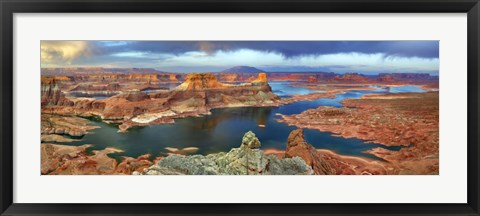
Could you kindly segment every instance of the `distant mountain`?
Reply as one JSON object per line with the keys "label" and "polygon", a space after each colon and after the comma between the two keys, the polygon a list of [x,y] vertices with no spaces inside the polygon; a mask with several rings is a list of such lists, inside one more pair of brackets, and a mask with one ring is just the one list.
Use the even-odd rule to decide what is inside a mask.
{"label": "distant mountain", "polygon": [[224,72],[245,72],[252,73],[265,72],[262,70],[258,69],[254,67],[246,66],[237,66],[221,71]]}

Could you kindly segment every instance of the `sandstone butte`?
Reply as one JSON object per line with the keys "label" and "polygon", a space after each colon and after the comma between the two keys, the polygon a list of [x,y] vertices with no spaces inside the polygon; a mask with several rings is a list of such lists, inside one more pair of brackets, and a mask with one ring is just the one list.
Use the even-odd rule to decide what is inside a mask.
{"label": "sandstone butte", "polygon": [[[82,116],[83,117],[98,116],[104,121],[119,124],[119,131],[123,132],[134,126],[143,126],[151,124],[173,123],[175,118],[208,114],[211,108],[232,107],[257,106],[274,106],[280,104],[280,98],[273,93],[267,81],[266,73],[260,73],[256,79],[249,83],[245,83],[236,85],[230,84],[226,84],[219,82],[214,74],[204,73],[190,74],[186,76],[185,81],[173,90],[157,92],[148,94],[138,90],[134,90],[124,91],[120,94],[103,100],[98,100],[79,98],[70,98],[66,97],[59,87],[55,80],[43,80],[42,87],[42,113]],[[109,84],[108,88],[115,88],[115,85]],[[78,84],[76,88],[80,88]]]}

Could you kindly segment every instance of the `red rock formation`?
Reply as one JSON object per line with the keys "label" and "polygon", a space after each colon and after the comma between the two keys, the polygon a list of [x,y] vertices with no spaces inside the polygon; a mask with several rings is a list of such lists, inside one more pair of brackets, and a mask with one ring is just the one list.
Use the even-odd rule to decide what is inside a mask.
{"label": "red rock formation", "polygon": [[41,118],[41,134],[44,135],[54,134],[74,136],[82,136],[88,133],[89,130],[92,130],[99,127],[95,126],[89,125],[87,120],[82,118],[71,116],[65,116],[53,115],[42,113]]}
{"label": "red rock formation", "polygon": [[116,170],[117,164],[115,159],[108,157],[108,154],[122,152],[121,150],[111,148],[107,148],[103,150],[94,150],[93,155],[87,154],[86,149],[92,146],[91,145],[73,146],[49,144],[41,144],[41,174],[56,175],[106,175],[117,174]]}
{"label": "red rock formation", "polygon": [[178,82],[178,80],[182,78],[183,74],[165,73],[149,73],[151,74],[129,73],[126,74],[122,73],[105,73],[99,72],[101,73],[83,74],[74,73],[69,76],[53,76],[49,78],[54,79],[60,82],[75,82],[79,83],[84,82],[109,83],[114,82],[118,82],[122,83],[127,82],[143,82],[147,83],[170,82]]}
{"label": "red rock formation", "polygon": [[70,90],[71,91],[119,91],[121,88],[120,84],[116,82],[112,82],[114,83],[94,85],[92,84],[82,84],[84,83],[79,84],[75,87]]}
{"label": "red rock formation", "polygon": [[309,76],[307,80],[307,82],[312,83],[317,83],[318,81],[318,79],[314,76]]}
{"label": "red rock formation", "polygon": [[131,102],[136,102],[150,99],[149,95],[143,92],[139,91],[129,91],[122,94],[113,97],[119,98],[123,98]]}
{"label": "red rock formation", "polygon": [[392,77],[394,76],[389,75],[385,75],[383,76],[379,76],[377,79],[377,81],[385,83],[390,83],[395,81],[396,80]]}
{"label": "red rock formation", "polygon": [[175,82],[177,82],[179,77],[181,76],[174,74],[170,74],[169,76],[169,80]]}
{"label": "red rock formation", "polygon": [[147,168],[154,164],[148,159],[152,156],[150,154],[146,154],[140,156],[136,158],[128,157],[123,157],[123,159],[121,163],[119,163],[115,170],[116,175],[117,174],[126,174],[131,175],[134,171],[141,172],[146,168]]}
{"label": "red rock formation", "polygon": [[271,87],[267,84],[266,74],[259,74],[257,81],[250,83],[246,83],[238,85],[230,85],[219,82],[213,74],[189,74],[185,82],[180,85],[174,90],[149,94],[139,91],[128,91],[102,100],[84,99],[76,99],[72,105],[41,109],[45,113],[54,113],[58,114],[86,116],[96,115],[100,116],[103,120],[120,124],[120,130],[124,131],[133,126],[141,126],[153,124],[173,123],[175,117],[176,118],[206,114],[213,108],[228,107],[254,106],[271,106],[279,103],[280,98],[271,92]]}
{"label": "red rock formation", "polygon": [[157,74],[127,74],[125,78],[129,80],[140,80],[151,81],[155,81],[153,82],[159,81],[158,76]]}
{"label": "red rock formation", "polygon": [[304,134],[302,129],[296,129],[289,134],[287,148],[285,152],[285,158],[292,158],[297,156],[302,158],[307,164],[313,168],[315,174],[322,175],[332,175],[337,174],[335,170],[322,156],[316,149],[305,141]]}
{"label": "red rock formation", "polygon": [[216,74],[219,81],[224,82],[235,82],[240,81],[240,76],[238,74],[234,73],[219,73],[217,74]]}
{"label": "red rock formation", "polygon": [[213,89],[226,88],[226,85],[222,83],[218,82],[217,78],[212,74],[210,73],[200,73],[196,74],[188,74],[186,77],[184,82],[175,89],[178,90],[187,91],[194,90],[192,91],[198,90]]}
{"label": "red rock formation", "polygon": [[55,79],[42,79],[41,92],[41,106],[69,106],[73,105],[73,102],[67,99],[62,92],[60,88],[57,84]]}
{"label": "red rock formation", "polygon": [[360,74],[356,73],[347,73],[343,75],[338,75],[328,81],[333,82],[339,82],[356,83],[362,83],[371,82],[371,80],[364,76]]}
{"label": "red rock formation", "polygon": [[258,76],[258,78],[252,82],[256,83],[260,82],[261,83],[266,83],[267,81],[267,77],[266,73],[259,73]]}
{"label": "red rock formation", "polygon": [[341,108],[327,107],[321,107],[307,110],[299,114],[284,116],[277,121],[293,126],[331,132],[347,138],[358,138],[389,146],[411,146],[397,151],[392,151],[381,148],[376,148],[366,151],[395,165],[399,174],[439,174],[439,161],[439,92],[426,92],[424,93],[409,93],[366,95],[359,99],[348,99],[341,102],[346,106]]}

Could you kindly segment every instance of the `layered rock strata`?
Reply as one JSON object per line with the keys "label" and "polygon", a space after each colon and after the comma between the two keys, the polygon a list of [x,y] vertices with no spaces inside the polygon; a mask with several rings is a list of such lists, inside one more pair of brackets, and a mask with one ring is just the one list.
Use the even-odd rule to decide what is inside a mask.
{"label": "layered rock strata", "polygon": [[85,150],[92,145],[72,146],[49,144],[41,144],[41,174],[58,175],[82,175],[91,174],[97,175],[114,174],[117,166],[116,160],[107,156],[109,154],[123,151],[112,148],[108,148],[101,151],[94,151],[92,155],[88,155]]}
{"label": "layered rock strata", "polygon": [[79,117],[71,116],[66,116],[54,115],[42,113],[41,118],[41,129],[42,139],[53,141],[56,138],[51,136],[43,137],[45,135],[67,135],[76,137],[78,136],[82,136],[88,133],[89,130],[92,130],[99,127],[88,124],[88,120]]}
{"label": "layered rock strata", "polygon": [[173,123],[174,118],[209,114],[210,109],[216,108],[227,107],[258,106],[271,106],[278,105],[280,98],[273,93],[267,81],[266,74],[260,74],[258,78],[252,82],[236,85],[225,84],[218,81],[214,75],[210,74],[189,74],[185,82],[180,85],[174,90],[149,94],[139,91],[127,91],[115,96],[102,100],[84,100],[82,99],[74,100],[68,106],[60,105],[43,106],[42,112],[69,115],[90,116],[94,115],[99,116],[105,121],[119,124],[120,131],[125,131],[134,126],[143,126],[152,124]]}

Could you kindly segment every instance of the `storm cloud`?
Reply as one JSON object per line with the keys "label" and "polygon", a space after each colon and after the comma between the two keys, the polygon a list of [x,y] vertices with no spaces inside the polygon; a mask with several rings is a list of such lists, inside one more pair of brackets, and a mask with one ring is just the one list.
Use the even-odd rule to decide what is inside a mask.
{"label": "storm cloud", "polygon": [[209,53],[213,53],[217,51],[234,51],[242,49],[248,49],[266,52],[273,52],[278,53],[288,58],[297,56],[314,55],[355,52],[368,54],[383,53],[387,56],[416,57],[425,58],[438,58],[439,52],[439,45],[438,41],[99,41],[92,42],[93,50],[100,54],[119,52],[140,51],[154,53],[160,52],[164,53],[181,54],[186,52],[199,51],[203,51]]}
{"label": "storm cloud", "polygon": [[[364,70],[376,72],[410,70],[416,72],[438,72],[439,48],[439,41],[42,41],[42,67],[90,66],[131,67],[150,67],[172,71],[189,69],[195,71],[195,67],[214,71],[241,64],[267,69],[286,68],[295,71],[295,67],[316,70],[320,68],[324,70],[346,68],[350,70],[355,70],[355,63]],[[362,61],[367,61],[367,64],[360,65]],[[399,62],[409,66],[400,66]]]}

